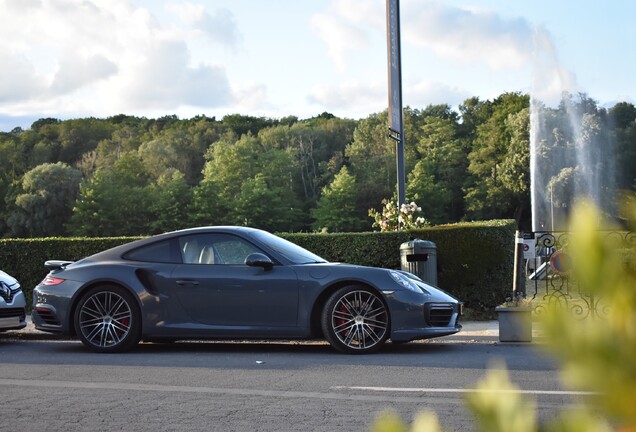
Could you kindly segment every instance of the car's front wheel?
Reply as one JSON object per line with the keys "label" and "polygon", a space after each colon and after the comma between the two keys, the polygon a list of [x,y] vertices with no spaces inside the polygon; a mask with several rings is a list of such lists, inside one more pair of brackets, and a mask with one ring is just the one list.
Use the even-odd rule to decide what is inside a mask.
{"label": "car's front wheel", "polygon": [[138,343],[141,336],[141,323],[140,314],[133,296],[128,291],[121,287],[113,285],[96,287],[85,293],[80,300],[75,311],[74,323],[76,332],[83,344],[96,352],[120,352],[128,350]]}
{"label": "car's front wheel", "polygon": [[367,288],[358,286],[348,286],[337,290],[327,301],[322,313],[321,322],[324,335],[330,344],[339,351],[346,353],[367,353],[375,351],[380,348],[389,336],[389,314],[386,306],[382,299],[373,291]]}

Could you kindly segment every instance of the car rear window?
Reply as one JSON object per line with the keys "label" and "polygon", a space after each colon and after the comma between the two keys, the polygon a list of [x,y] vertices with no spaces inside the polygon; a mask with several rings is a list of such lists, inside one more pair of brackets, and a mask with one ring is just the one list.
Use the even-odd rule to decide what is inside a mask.
{"label": "car rear window", "polygon": [[148,262],[173,263],[181,263],[181,259],[177,244],[176,239],[171,239],[150,244],[133,250],[125,254],[123,258],[128,260]]}

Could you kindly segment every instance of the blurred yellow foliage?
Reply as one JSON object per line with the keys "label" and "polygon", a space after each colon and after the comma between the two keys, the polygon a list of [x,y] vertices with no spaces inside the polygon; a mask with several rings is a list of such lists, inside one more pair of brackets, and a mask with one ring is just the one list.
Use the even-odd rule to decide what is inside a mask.
{"label": "blurred yellow foliage", "polygon": [[506,368],[502,365],[497,367],[491,367],[486,376],[477,384],[476,391],[467,395],[467,402],[470,409],[477,414],[479,429],[485,432],[502,432],[506,431],[525,432],[534,432],[536,428],[536,405],[533,399],[523,397],[518,387],[511,383]]}
{"label": "blurred yellow foliage", "polygon": [[[636,277],[633,252],[619,247],[612,237],[602,233],[601,229],[607,229],[608,223],[602,220],[600,213],[590,204],[582,204],[575,210],[571,225],[573,233],[570,251],[575,265],[573,269],[574,276],[588,293],[597,296],[605,313],[600,318],[580,321],[566,311],[554,310],[546,315],[544,324],[549,348],[562,360],[562,372],[565,382],[576,389],[598,392],[591,402],[591,406],[600,408],[609,419],[620,424],[636,427]],[[636,206],[631,212],[636,216]]]}
{"label": "blurred yellow foliage", "polygon": [[[546,348],[560,359],[563,382],[574,390],[589,391],[594,394],[582,400],[580,406],[561,412],[556,420],[540,429],[552,432],[602,432],[614,430],[636,432],[636,257],[634,239],[628,247],[601,231],[612,228],[593,205],[582,203],[574,210],[571,223],[572,241],[568,249],[574,264],[573,275],[584,291],[600,302],[598,308],[604,310],[600,318],[579,320],[565,308],[557,306],[548,311],[543,318],[542,327],[546,336]],[[522,396],[511,382],[504,367],[491,368],[467,399],[468,406],[474,414],[479,430],[486,432],[538,432],[535,401]],[[400,432],[410,430],[395,414],[383,414],[372,428],[373,432]],[[434,413],[425,413],[426,422],[413,421],[410,431],[415,432],[439,432],[440,426]],[[636,225],[636,198],[632,195],[623,200],[621,211],[633,230]]]}

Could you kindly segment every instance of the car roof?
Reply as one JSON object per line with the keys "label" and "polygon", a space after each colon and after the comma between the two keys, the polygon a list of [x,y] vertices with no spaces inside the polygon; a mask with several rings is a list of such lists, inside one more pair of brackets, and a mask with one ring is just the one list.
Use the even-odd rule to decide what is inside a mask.
{"label": "car roof", "polygon": [[259,232],[263,232],[262,230],[241,226],[205,226],[203,227],[195,227],[164,233],[130,242],[102,251],[85,258],[86,261],[106,260],[119,258],[128,251],[162,240],[188,235],[204,233],[243,233],[245,234]]}

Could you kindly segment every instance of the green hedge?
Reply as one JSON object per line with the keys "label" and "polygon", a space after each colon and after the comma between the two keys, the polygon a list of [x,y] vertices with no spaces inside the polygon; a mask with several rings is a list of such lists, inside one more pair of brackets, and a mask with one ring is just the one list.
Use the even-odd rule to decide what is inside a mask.
{"label": "green hedge", "polygon": [[[465,302],[466,306],[476,311],[489,313],[506,298],[512,285],[515,222],[508,220],[436,226],[420,230],[383,233],[292,234],[278,234],[283,237],[308,249],[330,261],[396,269],[400,267],[400,257],[399,248],[402,243],[417,238],[433,241],[437,245],[438,285]],[[119,237],[115,238],[57,238],[35,239],[10,239],[0,240],[0,269],[19,279],[30,306],[32,290],[48,273],[43,264],[47,259],[77,260],[103,250],[137,239],[137,237]]]}

